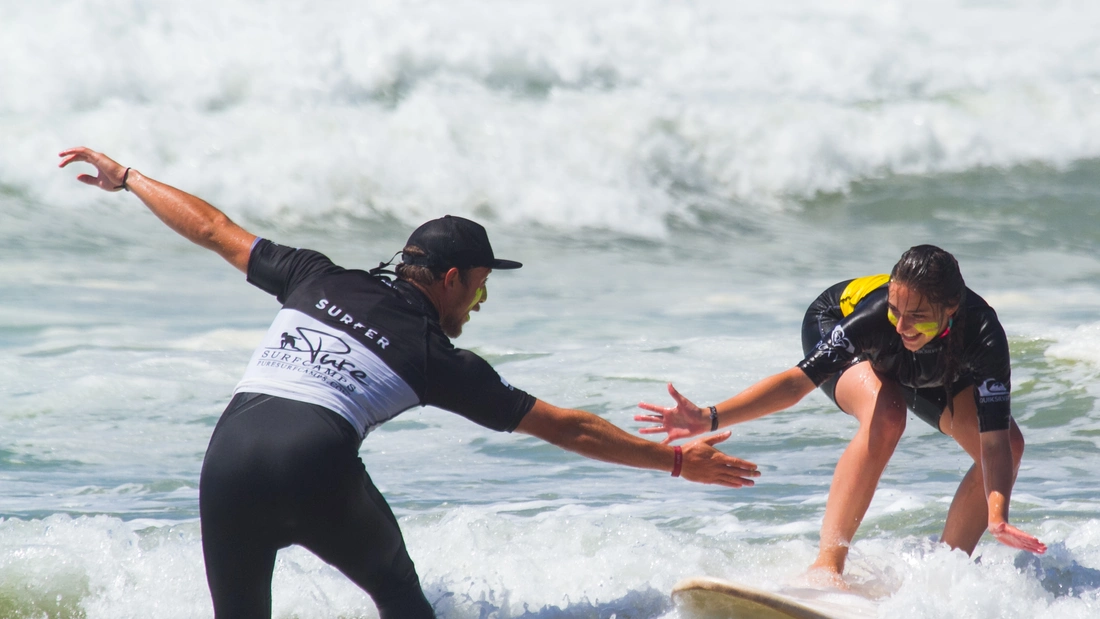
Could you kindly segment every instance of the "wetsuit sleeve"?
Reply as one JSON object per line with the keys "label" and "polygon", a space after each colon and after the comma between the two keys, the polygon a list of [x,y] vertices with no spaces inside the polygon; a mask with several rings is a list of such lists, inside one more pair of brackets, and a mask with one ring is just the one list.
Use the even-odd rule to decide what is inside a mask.
{"label": "wetsuit sleeve", "polygon": [[280,303],[284,303],[291,292],[303,282],[323,273],[333,273],[343,270],[321,253],[305,249],[298,249],[280,245],[265,239],[259,239],[252,248],[248,264],[247,281],[264,291],[276,296]]}
{"label": "wetsuit sleeve", "polygon": [[496,431],[512,432],[534,405],[536,398],[512,386],[497,373],[488,362],[471,352],[452,347],[449,343],[436,346],[429,359],[430,376],[424,402],[461,415],[478,424]]}
{"label": "wetsuit sleeve", "polygon": [[828,334],[798,365],[818,387],[830,377],[848,367],[861,358],[873,352],[884,329],[888,332],[892,329],[886,317],[886,294],[884,289],[867,296],[855,307],[851,314],[836,324]]}
{"label": "wetsuit sleeve", "polygon": [[1010,355],[1007,337],[992,308],[986,308],[970,316],[966,320],[977,322],[968,326],[968,330],[976,326],[979,336],[976,342],[969,345],[966,354],[968,359],[969,371],[974,380],[978,419],[980,433],[1008,429],[1010,425],[1011,410],[1010,395],[1011,382]]}

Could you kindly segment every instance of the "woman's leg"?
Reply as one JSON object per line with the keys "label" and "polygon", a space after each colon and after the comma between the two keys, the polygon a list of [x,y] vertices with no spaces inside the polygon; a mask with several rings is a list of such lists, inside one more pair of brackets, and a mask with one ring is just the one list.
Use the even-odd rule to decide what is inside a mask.
{"label": "woman's leg", "polygon": [[906,405],[901,389],[895,381],[883,378],[872,369],[869,362],[862,362],[846,370],[837,381],[835,399],[840,408],[858,420],[859,429],[840,458],[835,470],[827,502],[821,533],[819,556],[811,568],[839,575],[843,570],[850,544],[869,506],[880,478],[904,430],[906,422]]}
{"label": "woman's leg", "polygon": [[[968,387],[954,397],[954,414],[946,409],[940,419],[940,430],[954,439],[970,456],[974,462],[960,484],[950,507],[941,540],[952,548],[959,548],[971,555],[987,527],[988,517],[987,500],[981,462],[981,449],[974,388]],[[1013,465],[1013,480],[1018,472],[1024,449],[1024,441],[1021,431],[1014,420],[1010,420],[1009,434]]]}

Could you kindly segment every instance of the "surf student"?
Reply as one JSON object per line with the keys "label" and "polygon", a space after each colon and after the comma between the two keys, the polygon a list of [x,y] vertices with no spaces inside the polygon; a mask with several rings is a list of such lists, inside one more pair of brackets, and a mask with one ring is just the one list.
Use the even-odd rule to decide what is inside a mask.
{"label": "surf student", "polygon": [[729,438],[728,432],[675,448],[635,436],[590,413],[553,406],[509,385],[481,358],[450,343],[486,299],[489,272],[521,268],[521,263],[496,258],[482,225],[451,215],[424,223],[410,235],[392,281],[381,265],[369,271],[343,269],[316,251],[286,247],[252,235],[206,201],[160,182],[83,146],[61,152],[60,168],[79,161],[94,165],[97,175],[80,174],[79,181],[113,192],[128,190],[175,232],[216,253],[247,275],[248,282],[275,296],[282,305],[213,432],[200,475],[200,517],[205,565],[217,618],[271,617],[271,579],[278,549],[298,543],[338,569],[371,595],[383,619],[434,618],[395,518],[357,454],[366,434],[411,407],[431,405],[457,413],[492,430],[526,433],[586,457],[641,468],[663,470],[692,481],[733,487],[752,486],[757,465],[721,453],[713,446]]}
{"label": "surf student", "polygon": [[667,433],[665,443],[768,415],[794,405],[817,386],[843,411],[856,418],[860,426],[836,466],[826,506],[818,556],[810,570],[820,570],[834,582],[841,576],[851,542],[868,508],[880,478],[904,430],[907,410],[955,440],[974,461],[962,480],[949,509],[941,541],[971,554],[986,529],[1004,545],[1043,554],[1046,545],[1009,523],[1009,499],[1024,449],[1024,438],[1010,411],[1010,358],[1006,336],[994,310],[965,284],[956,259],[948,252],[929,244],[908,249],[889,273],[840,282],[823,292],[807,310],[801,331],[805,358],[795,367],[764,379],[718,405],[701,408],[667,385],[676,406],[638,405],[653,414],[636,415],[635,420],[655,424],[641,429],[642,434]]}

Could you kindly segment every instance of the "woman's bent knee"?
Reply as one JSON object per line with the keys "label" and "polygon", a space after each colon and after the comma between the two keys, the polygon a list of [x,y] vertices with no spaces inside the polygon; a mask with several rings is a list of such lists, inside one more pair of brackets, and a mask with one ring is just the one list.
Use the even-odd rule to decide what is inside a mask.
{"label": "woman's bent knee", "polygon": [[904,432],[907,421],[907,410],[903,404],[897,405],[880,406],[876,409],[871,421],[870,433],[873,447],[887,448],[892,453]]}

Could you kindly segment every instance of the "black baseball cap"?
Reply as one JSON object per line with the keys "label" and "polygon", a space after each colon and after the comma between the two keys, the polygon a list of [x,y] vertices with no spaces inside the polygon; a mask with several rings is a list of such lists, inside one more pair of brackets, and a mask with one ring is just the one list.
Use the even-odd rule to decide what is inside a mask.
{"label": "black baseball cap", "polygon": [[477,223],[461,217],[447,215],[441,218],[425,222],[411,234],[405,246],[416,246],[426,254],[422,256],[415,256],[402,251],[402,263],[409,265],[423,266],[435,269],[486,267],[494,269],[518,269],[523,265],[518,262],[496,258],[489,242],[485,228]]}

